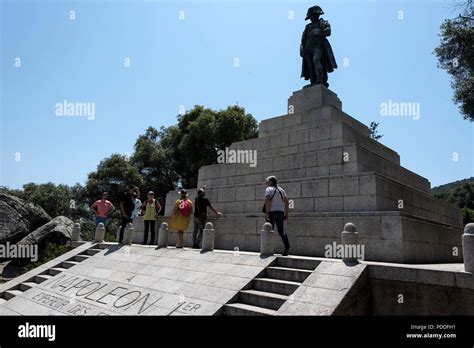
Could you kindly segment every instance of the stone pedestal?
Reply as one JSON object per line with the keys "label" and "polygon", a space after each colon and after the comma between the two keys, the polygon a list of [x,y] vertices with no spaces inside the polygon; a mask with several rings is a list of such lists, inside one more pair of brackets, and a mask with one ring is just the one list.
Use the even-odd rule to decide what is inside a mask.
{"label": "stone pedestal", "polygon": [[95,232],[95,236],[94,241],[98,243],[100,243],[104,241],[105,231],[105,227],[103,223],[99,223],[96,228]]}
{"label": "stone pedestal", "polygon": [[166,222],[162,222],[158,234],[158,248],[167,247],[168,245],[168,234],[169,232],[168,225]]}
{"label": "stone pedestal", "polygon": [[134,229],[132,224],[130,223],[128,223],[124,232],[124,244],[129,245],[131,245],[133,241]]}
{"label": "stone pedestal", "polygon": [[263,226],[262,231],[261,229],[260,244],[260,254],[263,256],[269,256],[274,254],[274,232],[273,232],[271,224],[267,222]]}
{"label": "stone pedestal", "polygon": [[474,223],[470,223],[465,226],[464,233],[462,237],[465,271],[468,272],[474,273]]}
{"label": "stone pedestal", "polygon": [[208,224],[207,222],[204,231],[203,229],[202,249],[204,251],[210,251],[214,250],[214,245],[215,231],[212,223],[208,222]]}
{"label": "stone pedestal", "polygon": [[[289,107],[288,114],[264,120],[259,124],[259,137],[231,144],[230,150],[243,151],[257,151],[257,165],[253,167],[244,163],[229,163],[204,166],[199,169],[198,187],[206,186],[207,197],[226,217],[214,223],[220,234],[216,238],[216,248],[248,250],[259,251],[259,233],[264,216],[261,212],[264,196],[264,180],[270,175],[275,175],[291,201],[290,218],[287,227],[292,253],[313,256],[324,256],[324,246],[336,242],[340,242],[342,228],[347,221],[353,221],[361,231],[358,239],[365,244],[366,260],[410,263],[461,262],[463,255],[452,255],[453,247],[461,248],[462,219],[459,209],[450,204],[433,197],[429,181],[400,165],[400,157],[396,152],[371,138],[368,127],[342,111],[342,105],[336,94],[322,85],[318,85],[294,92],[288,101]],[[174,191],[167,195],[165,213],[169,215],[178,196]],[[190,191],[190,199],[195,197],[194,191]]]}
{"label": "stone pedestal", "polygon": [[343,261],[350,262],[357,262],[358,260],[357,254],[359,243],[359,235],[353,223],[347,223],[344,227],[344,229],[341,235],[341,243],[344,251],[343,256]]}
{"label": "stone pedestal", "polygon": [[71,237],[71,241],[79,241],[80,239],[80,232],[81,230],[80,225],[79,223],[75,223],[73,229],[73,231]]}

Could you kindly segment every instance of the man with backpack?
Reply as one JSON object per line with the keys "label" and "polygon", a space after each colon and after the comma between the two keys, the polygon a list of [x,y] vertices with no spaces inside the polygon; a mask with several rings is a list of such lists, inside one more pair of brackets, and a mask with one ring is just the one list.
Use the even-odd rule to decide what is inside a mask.
{"label": "man with backpack", "polygon": [[193,248],[199,249],[202,238],[206,220],[207,218],[207,208],[211,209],[217,216],[222,216],[222,213],[218,211],[212,207],[211,203],[205,196],[205,192],[204,188],[200,188],[197,192],[198,195],[195,200],[194,220],[193,241]]}
{"label": "man with backpack", "polygon": [[180,194],[180,199],[176,200],[175,206],[171,214],[169,228],[177,231],[177,241],[176,248],[183,248],[184,240],[184,231],[188,228],[192,212],[193,212],[192,201],[188,199],[188,195],[187,190],[181,189]]}
{"label": "man with backpack", "polygon": [[284,244],[285,248],[282,255],[287,257],[290,247],[288,237],[284,229],[284,221],[288,220],[289,202],[285,191],[277,185],[277,179],[275,176],[271,176],[266,179],[267,187],[265,193],[265,203],[264,207],[265,219],[271,224],[273,229],[276,222],[278,232]]}
{"label": "man with backpack", "polygon": [[155,224],[158,216],[162,208],[158,200],[154,198],[154,192],[149,190],[147,200],[142,204],[141,209],[145,212],[143,216],[144,226],[144,240],[143,244],[147,246],[148,238],[148,234],[150,228],[151,230],[151,236],[150,245],[152,245],[154,241],[155,237]]}

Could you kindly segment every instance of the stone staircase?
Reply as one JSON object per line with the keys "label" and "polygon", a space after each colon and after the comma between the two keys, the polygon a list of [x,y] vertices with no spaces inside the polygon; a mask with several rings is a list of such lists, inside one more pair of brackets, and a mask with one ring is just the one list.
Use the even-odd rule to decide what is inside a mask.
{"label": "stone staircase", "polygon": [[221,314],[229,316],[238,315],[275,315],[278,309],[287,301],[292,301],[292,295],[305,280],[315,269],[319,265],[320,261],[308,258],[299,258],[290,256],[288,257],[277,257],[275,261],[267,267],[231,300],[223,308]]}
{"label": "stone staircase", "polygon": [[0,294],[0,305],[10,300],[28,290],[36,286],[41,283],[46,281],[58,274],[86,260],[97,253],[101,252],[106,247],[103,245],[96,245],[84,251],[83,253],[76,255],[69,259],[62,262],[51,268],[49,268],[41,273],[34,276],[26,281],[16,285]]}

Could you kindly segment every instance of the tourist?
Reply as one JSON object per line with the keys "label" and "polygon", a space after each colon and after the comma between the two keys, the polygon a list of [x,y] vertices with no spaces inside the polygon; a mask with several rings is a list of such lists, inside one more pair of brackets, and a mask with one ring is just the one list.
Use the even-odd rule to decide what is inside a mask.
{"label": "tourist", "polygon": [[148,233],[151,229],[151,236],[150,245],[152,245],[154,241],[155,237],[155,223],[158,216],[162,209],[160,203],[154,197],[154,191],[148,191],[147,199],[140,208],[145,211],[143,216],[144,224],[144,240],[143,244],[147,246],[148,238]]}
{"label": "tourist", "polygon": [[139,196],[139,192],[138,188],[131,184],[126,191],[121,195],[120,203],[121,217],[121,226],[119,236],[119,243],[123,243],[124,230],[127,226],[127,224],[132,222],[132,214],[135,208],[135,203],[133,197],[133,192]]}
{"label": "tourist", "polygon": [[107,191],[102,193],[102,199],[98,200],[91,205],[91,207],[95,212],[96,216],[95,219],[96,227],[97,227],[99,223],[103,223],[105,227],[106,226],[108,222],[108,218],[109,214],[113,212],[115,209],[114,205],[108,200],[107,201],[108,195]]}
{"label": "tourist", "polygon": [[132,196],[134,204],[134,209],[131,216],[132,221],[137,217],[140,215],[142,203],[138,196],[137,192],[135,190],[132,194]]}
{"label": "tourist", "polygon": [[277,179],[275,176],[271,176],[266,179],[265,203],[264,209],[266,221],[269,221],[273,229],[276,222],[278,232],[284,244],[285,248],[282,255],[287,257],[290,247],[288,237],[284,229],[284,220],[288,220],[289,205],[287,196],[284,190],[277,185]]}
{"label": "tourist", "polygon": [[200,188],[197,192],[197,196],[195,200],[194,220],[193,241],[193,248],[198,249],[201,243],[206,220],[207,218],[207,210],[208,206],[217,216],[222,216],[222,213],[213,208],[210,202],[205,196],[205,188]]}
{"label": "tourist", "polygon": [[187,190],[181,189],[180,194],[180,198],[176,201],[175,206],[171,214],[169,228],[177,231],[177,239],[176,248],[183,248],[184,241],[183,239],[184,235],[184,231],[188,228],[192,211],[192,201],[188,199],[188,195]]}

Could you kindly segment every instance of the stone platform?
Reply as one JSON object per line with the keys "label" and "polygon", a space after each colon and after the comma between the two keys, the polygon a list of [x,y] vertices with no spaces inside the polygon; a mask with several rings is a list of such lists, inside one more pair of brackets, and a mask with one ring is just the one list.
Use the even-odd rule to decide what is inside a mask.
{"label": "stone platform", "polygon": [[[431,195],[429,181],[401,166],[399,154],[369,137],[370,129],[342,111],[342,104],[335,93],[320,85],[294,92],[288,101],[288,114],[262,121],[259,127],[259,137],[231,144],[230,149],[238,151],[256,150],[258,159],[255,167],[241,163],[228,163],[205,166],[199,169],[198,186],[205,186],[209,200],[226,215],[214,223],[218,234],[216,242],[220,249],[258,250],[258,236],[264,221],[261,211],[265,189],[264,181],[267,176],[275,175],[291,200],[289,221],[287,228],[293,253],[312,256],[323,256],[324,246],[338,240],[345,222],[356,223],[361,240],[366,244],[366,259],[391,262],[462,262],[461,242],[462,218],[459,209]],[[176,192],[168,192],[164,215],[169,215],[178,196]],[[190,198],[194,199],[196,190],[190,191]]]}
{"label": "stone platform", "polygon": [[[374,262],[346,263],[335,259],[295,256],[283,257],[276,255],[263,258],[257,253],[219,250],[208,252],[193,249],[157,248],[153,246],[120,246],[114,243],[74,242],[76,247],[67,253],[0,286],[0,315],[248,315],[474,315],[474,278],[471,273],[463,272],[463,264],[409,265]],[[404,299],[400,303],[400,293]]]}

